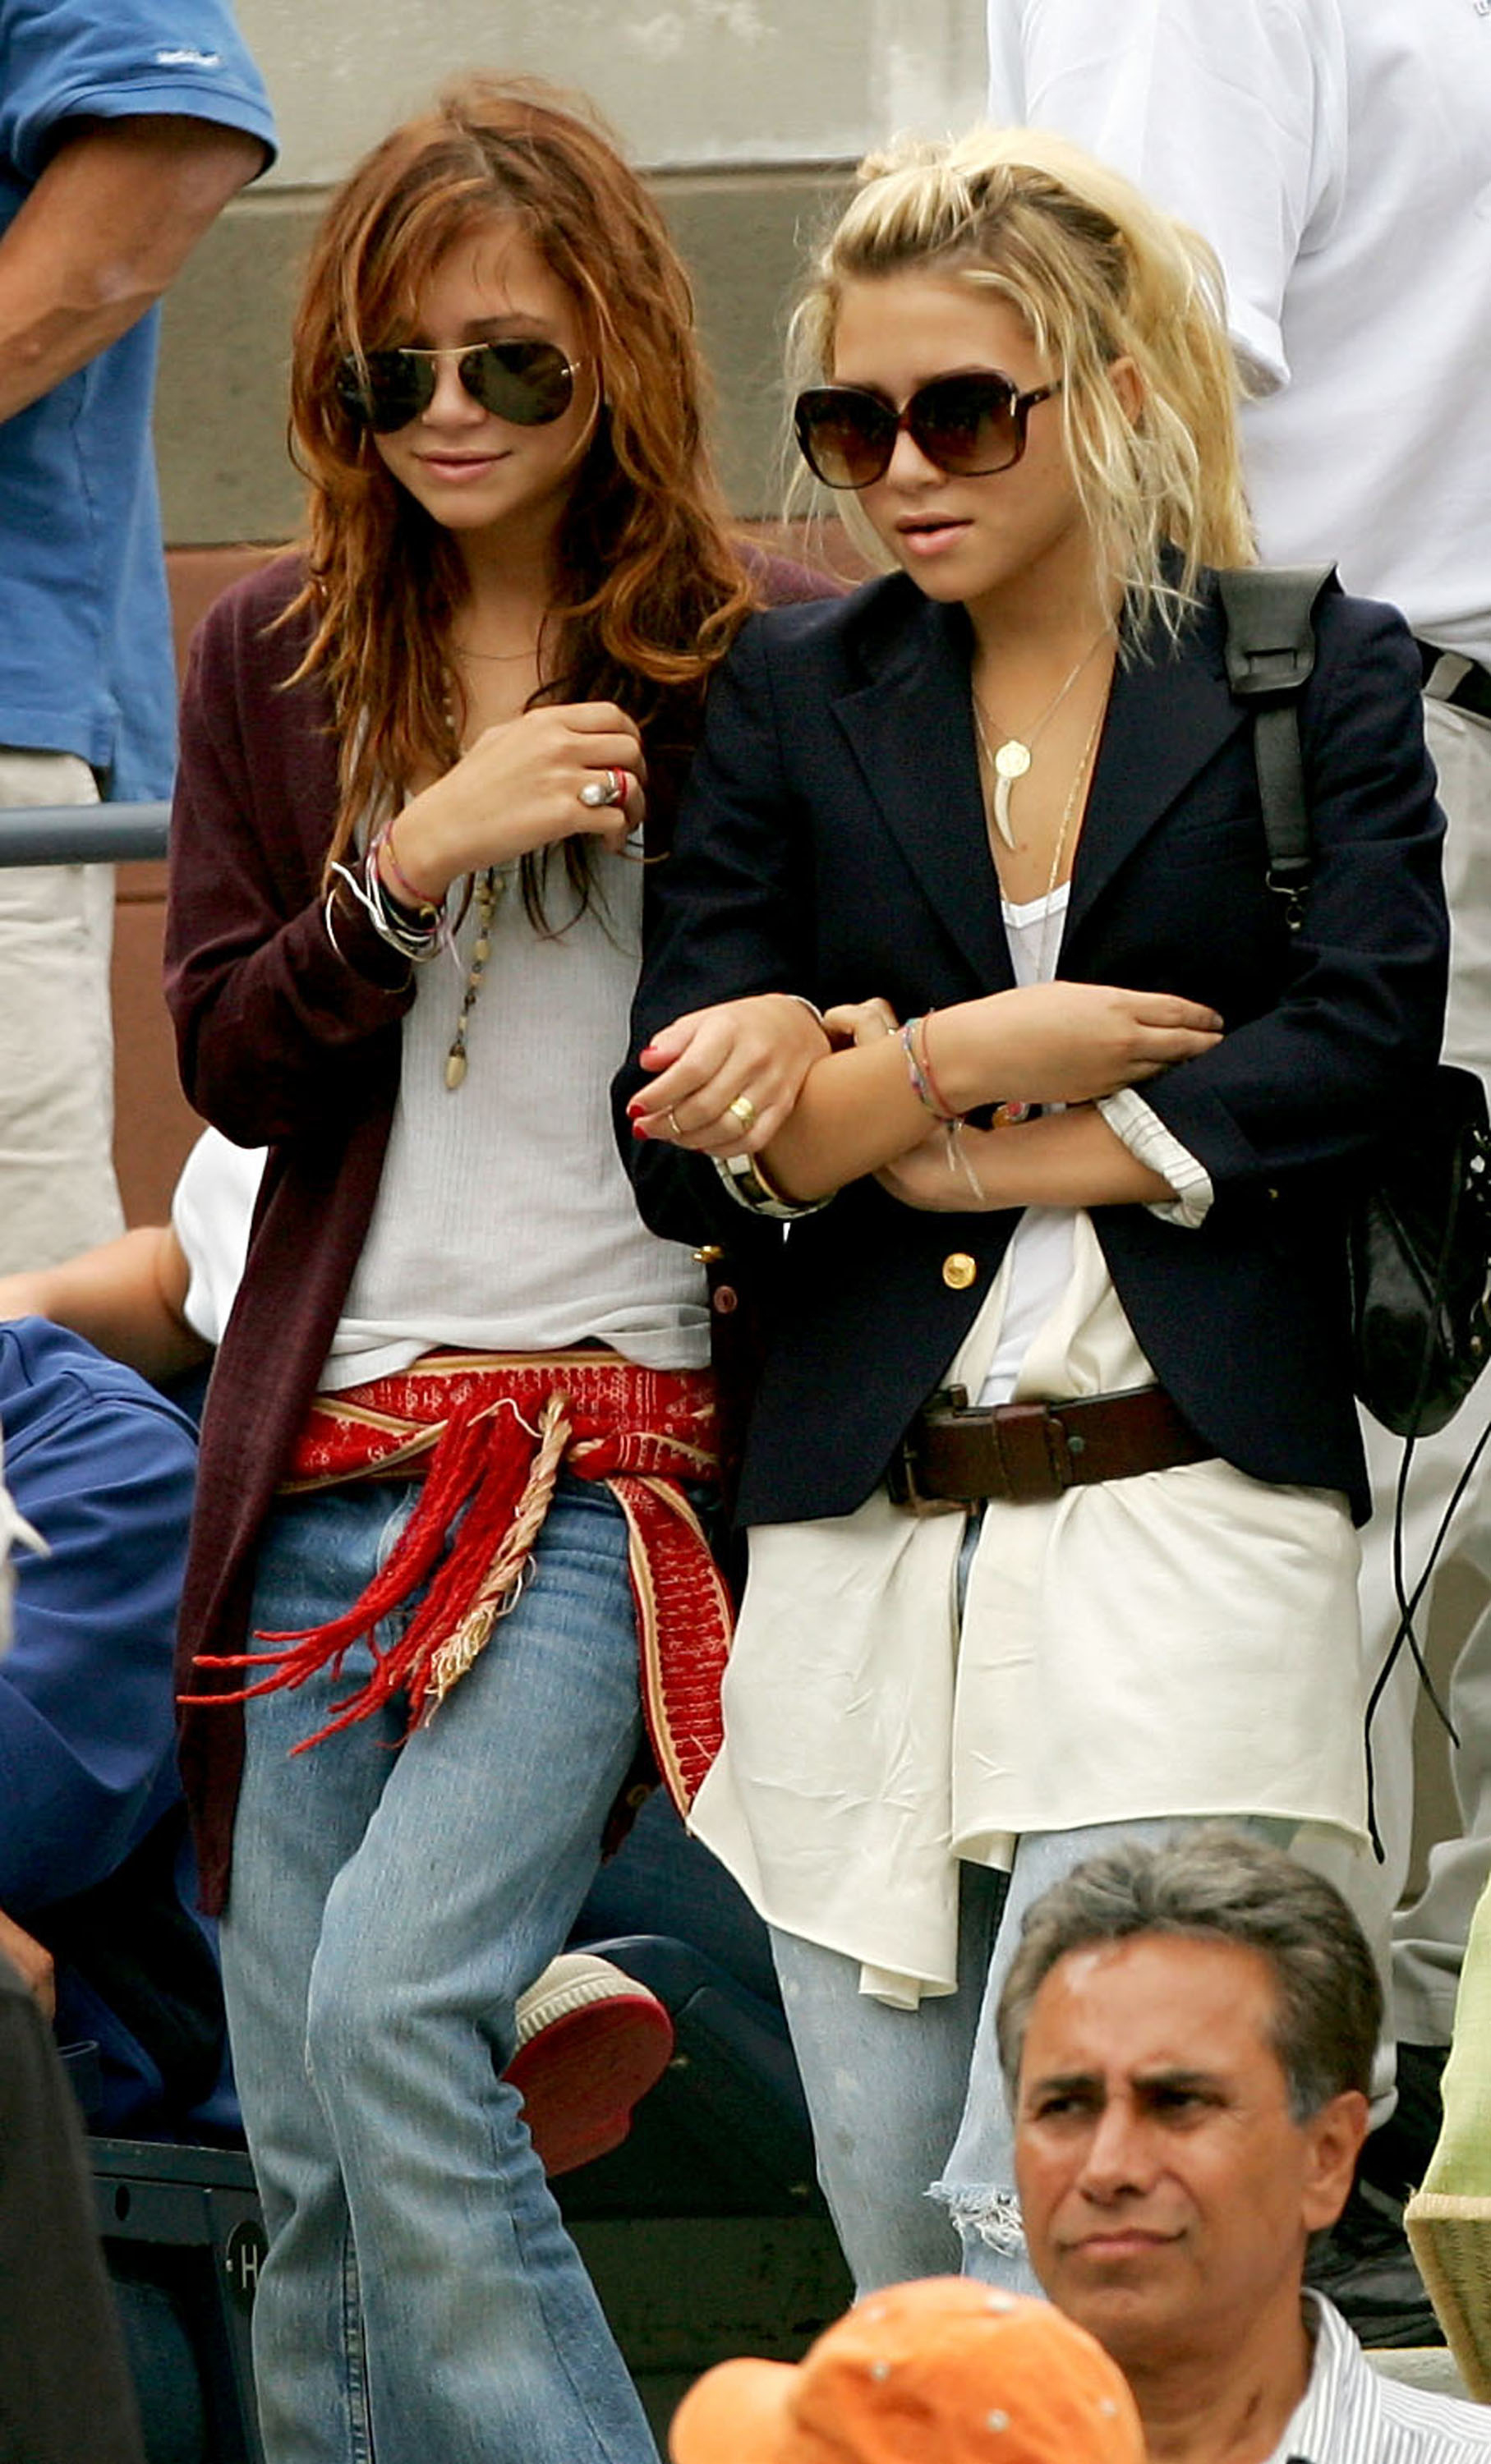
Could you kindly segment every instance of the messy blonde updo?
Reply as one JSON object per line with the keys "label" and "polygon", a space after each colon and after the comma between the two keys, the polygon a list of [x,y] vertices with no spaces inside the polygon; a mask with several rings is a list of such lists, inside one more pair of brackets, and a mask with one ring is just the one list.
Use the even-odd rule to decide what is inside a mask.
{"label": "messy blonde updo", "polygon": [[[1022,318],[1052,374],[1063,380],[1058,407],[1075,480],[1103,574],[1120,583],[1136,619],[1158,610],[1171,626],[1192,596],[1199,567],[1247,565],[1256,555],[1242,484],[1235,414],[1239,384],[1224,321],[1221,270],[1200,236],[1150,206],[1130,184],[1061,139],[1036,131],[980,129],[955,142],[901,141],[860,164],[856,194],[817,253],[789,334],[788,393],[833,377],[835,334],[845,284],[918,270],[960,279],[1007,300]],[[1132,363],[1142,399],[1132,418],[1111,374],[1121,358]],[[836,499],[859,542],[880,553],[852,497]],[[1179,569],[1163,561],[1167,547],[1178,553]]]}

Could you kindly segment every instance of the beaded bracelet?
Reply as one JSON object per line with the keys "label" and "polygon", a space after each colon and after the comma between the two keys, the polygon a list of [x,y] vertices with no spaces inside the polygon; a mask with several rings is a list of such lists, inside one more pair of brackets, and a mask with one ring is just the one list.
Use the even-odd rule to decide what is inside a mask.
{"label": "beaded bracelet", "polygon": [[[929,1046],[929,1026],[934,1011],[928,1011],[913,1023],[920,1028],[921,1067],[928,1089],[940,1111],[940,1116],[961,1128],[966,1126],[966,1116],[950,1113],[932,1067]],[[995,1129],[1016,1126],[1034,1117],[1041,1108],[1036,1104],[1027,1100],[1010,1099],[996,1105],[992,1111],[989,1126]],[[960,1158],[965,1174],[972,1177],[967,1156]]]}

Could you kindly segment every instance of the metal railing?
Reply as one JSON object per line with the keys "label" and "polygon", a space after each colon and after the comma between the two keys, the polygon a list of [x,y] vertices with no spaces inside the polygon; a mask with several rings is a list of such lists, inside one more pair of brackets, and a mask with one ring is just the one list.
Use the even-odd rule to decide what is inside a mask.
{"label": "metal railing", "polygon": [[160,860],[167,854],[169,808],[166,803],[117,803],[89,805],[0,808],[0,869],[27,866]]}

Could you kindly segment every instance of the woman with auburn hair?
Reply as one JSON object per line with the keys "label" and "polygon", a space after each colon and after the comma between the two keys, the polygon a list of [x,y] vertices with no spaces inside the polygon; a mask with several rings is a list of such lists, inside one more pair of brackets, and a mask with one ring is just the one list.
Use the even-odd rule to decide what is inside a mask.
{"label": "woman with auburn hair", "polygon": [[[729,547],[700,438],[700,372],[688,287],[656,209],[603,132],[542,88],[470,80],[372,151],[334,198],[311,259],[294,340],[293,442],[310,481],[309,542],[219,601],[193,645],[172,836],[167,981],[189,1099],[234,1140],[270,1147],[244,1278],[211,1380],[183,1620],[184,1766],[222,1950],[235,2066],[270,2239],[255,2307],[256,2369],[268,2464],[577,2464],[653,2456],[645,2420],[505,2083],[516,2002],[563,1943],[642,1743],[638,1659],[655,1674],[652,1740],[681,1795],[690,1772],[666,1710],[709,1682],[728,1617],[699,1518],[719,1475],[703,1270],[689,1251],[642,1228],[607,1131],[606,1086],[623,1042],[640,934],[642,849],[663,847],[707,678],[763,583]],[[754,1003],[747,1038],[786,1103],[822,1035],[801,1003]]]}
{"label": "woman with auburn hair", "polygon": [[[1326,592],[1300,715],[1314,873],[1295,917],[1269,887],[1251,724],[1228,687],[1217,570],[1251,561],[1214,265],[1200,243],[1073,147],[1019,129],[876,159],[817,263],[797,324],[796,437],[894,569],[843,602],[752,619],[716,678],[639,987],[625,1099],[643,1212],[674,1237],[717,1238],[734,1197],[793,1223],[742,1476],[750,1569],[724,1690],[724,1741],[692,1817],[770,1922],[830,2201],[860,2289],[962,2260],[971,2272],[1027,2284],[992,2014],[1024,1908],[1112,1836],[1213,1817],[1360,1844],[1366,1810],[1353,1523],[1368,1502],[1350,1375],[1342,1202],[1353,1174],[1416,1098],[1439,1038],[1447,939],[1415,647],[1394,612]],[[844,1046],[812,1064],[787,1121],[743,1156],[730,1018],[700,1006],[771,989],[823,1002]],[[1162,2200],[1119,2219],[1165,2238],[1175,2224]],[[1102,2241],[1102,2186],[1070,2228]]]}

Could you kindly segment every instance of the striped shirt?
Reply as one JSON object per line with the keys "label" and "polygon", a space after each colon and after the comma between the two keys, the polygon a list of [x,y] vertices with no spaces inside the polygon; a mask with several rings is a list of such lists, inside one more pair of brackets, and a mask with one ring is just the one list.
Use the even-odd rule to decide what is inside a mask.
{"label": "striped shirt", "polygon": [[1269,2464],[1491,2464],[1491,2408],[1416,2388],[1384,2376],[1374,2368],[1343,2316],[1324,2298],[1306,2291],[1304,2300],[1313,2309],[1316,2338],[1309,2384]]}

